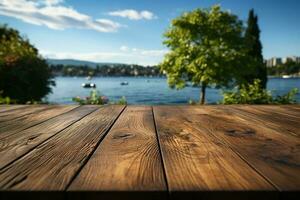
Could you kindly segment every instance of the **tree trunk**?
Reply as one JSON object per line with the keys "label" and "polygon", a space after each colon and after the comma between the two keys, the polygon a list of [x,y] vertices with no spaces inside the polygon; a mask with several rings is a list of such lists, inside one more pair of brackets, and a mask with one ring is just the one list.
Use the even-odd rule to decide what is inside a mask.
{"label": "tree trunk", "polygon": [[206,87],[208,85],[206,83],[202,83],[201,85],[201,89],[200,102],[198,102],[202,105],[205,104]]}

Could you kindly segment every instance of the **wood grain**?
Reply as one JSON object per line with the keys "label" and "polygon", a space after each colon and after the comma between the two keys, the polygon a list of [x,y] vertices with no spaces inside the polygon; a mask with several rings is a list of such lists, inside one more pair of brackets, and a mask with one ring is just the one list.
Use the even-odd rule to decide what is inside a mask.
{"label": "wood grain", "polygon": [[[125,110],[96,150],[91,158],[71,185],[68,191],[94,191],[107,192],[112,191],[116,194],[121,191],[125,192],[128,191],[142,192],[153,191],[151,192],[167,191],[163,171],[155,130],[151,107],[137,106],[129,106]],[[146,194],[143,199],[148,197]],[[123,198],[127,197],[123,194]]]}
{"label": "wood grain", "polygon": [[48,109],[49,106],[43,105],[29,105],[31,106],[27,106],[16,109],[12,109],[5,112],[0,112],[0,123],[6,121],[12,120],[29,114],[38,111]]}
{"label": "wood grain", "polygon": [[[287,117],[295,117],[300,118],[300,106],[298,105],[273,105],[272,107],[270,106],[263,105],[258,107],[265,109],[265,110],[269,110],[270,109],[277,112],[278,113],[285,114],[289,116]],[[297,108],[299,109],[296,109]]]}
{"label": "wood grain", "polygon": [[[77,172],[89,157],[96,145],[118,116],[122,110],[124,106],[105,106],[92,113],[43,143],[32,151],[10,165],[1,170],[0,171],[0,188],[8,190],[65,190],[67,186]],[[89,109],[85,105],[83,108]]]}
{"label": "wood grain", "polygon": [[0,112],[7,112],[8,111],[17,109],[28,106],[29,105],[0,105]]}
{"label": "wood grain", "polygon": [[193,110],[199,114],[198,118],[201,122],[209,125],[214,128],[213,134],[221,140],[225,141],[230,147],[240,155],[252,166],[277,187],[280,191],[288,191],[299,190],[300,186],[300,176],[295,175],[300,173],[300,140],[297,138],[287,134],[282,134],[281,131],[277,131],[257,122],[252,120],[252,117],[247,118],[244,114],[241,118],[238,110],[233,110],[231,106],[222,106],[214,107],[212,106],[197,108]]}
{"label": "wood grain", "polygon": [[9,163],[28,152],[44,141],[56,134],[85,116],[99,108],[99,106],[82,106],[71,111],[51,119],[32,127],[19,132],[16,134],[9,135],[5,137],[0,139],[0,169]]}
{"label": "wood grain", "polygon": [[62,106],[56,105],[58,106],[49,106],[49,108],[45,110],[43,110],[27,115],[21,117],[14,120],[12,120],[0,123],[0,139],[19,132],[26,129],[50,119],[61,114],[68,112],[73,109],[79,106],[75,105],[67,106]]}
{"label": "wood grain", "polygon": [[[152,108],[148,106],[130,106],[126,107],[114,105],[106,106],[67,106],[51,105],[29,106],[0,106],[0,200],[5,199],[4,191],[9,197],[16,191],[19,198],[27,198],[23,195],[28,194],[28,198],[95,199],[186,199],[190,197],[194,199],[255,199],[280,198],[285,199],[299,193],[300,181],[300,144],[299,132],[300,106],[295,105],[281,106],[220,105],[202,106],[156,106]],[[58,197],[50,197],[46,191],[51,191]]]}
{"label": "wood grain", "polygon": [[154,106],[154,114],[157,127],[158,136],[161,147],[170,192],[175,194],[181,191],[197,191],[201,192],[214,191],[253,191],[266,190],[271,191],[275,188],[270,185],[267,181],[258,174],[224,143],[212,135],[217,129],[216,124],[212,122],[203,121],[201,117],[193,112],[194,108],[190,107]]}
{"label": "wood grain", "polygon": [[284,134],[294,135],[292,136],[300,137],[300,111],[297,113],[290,112],[286,109],[283,109],[279,107],[275,106],[249,106],[243,105],[245,106],[236,106],[232,107],[232,109],[237,111],[235,112],[240,116],[244,116],[248,119],[254,122],[267,127],[275,130]]}

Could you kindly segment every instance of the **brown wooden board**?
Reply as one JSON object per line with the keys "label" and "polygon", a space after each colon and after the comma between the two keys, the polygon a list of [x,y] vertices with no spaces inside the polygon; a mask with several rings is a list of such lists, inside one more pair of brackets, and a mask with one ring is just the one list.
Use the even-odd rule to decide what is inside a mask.
{"label": "brown wooden board", "polygon": [[298,137],[300,137],[300,111],[297,113],[290,113],[285,109],[280,109],[279,107],[275,106],[249,106],[243,105],[245,106],[236,106],[232,107],[233,111],[237,109],[237,114],[239,115],[243,115],[252,121],[259,124],[283,133],[291,135]]}
{"label": "brown wooden board", "polygon": [[217,129],[218,124],[201,120],[203,119],[193,112],[193,107],[155,106],[154,113],[160,145],[164,162],[169,189],[173,198],[180,197],[184,199],[185,192],[194,192],[202,198],[213,198],[211,191],[225,191],[225,193],[215,198],[219,199],[229,191],[273,191],[276,189],[271,185],[261,176],[225,144],[223,142],[212,135]]}
{"label": "brown wooden board", "polygon": [[0,139],[16,133],[41,123],[54,117],[67,112],[77,107],[79,107],[74,105],[70,106],[64,106],[50,106],[48,109],[36,112],[16,119],[0,123]]}
{"label": "brown wooden board", "polygon": [[21,108],[28,106],[29,105],[0,105],[0,112],[6,112],[12,110],[18,109]]}
{"label": "brown wooden board", "polygon": [[5,112],[0,112],[0,123],[6,121],[12,120],[29,114],[32,113],[46,109],[50,108],[48,107],[50,106],[42,105],[30,105],[32,106],[21,107],[23,108],[9,110]]}
{"label": "brown wooden board", "polygon": [[5,138],[1,138],[0,143],[0,169],[14,160],[28,152],[44,141],[56,134],[77,121],[99,108],[99,106],[82,106],[71,111],[51,119],[32,127],[19,132],[16,134],[9,135]]}
{"label": "brown wooden board", "polygon": [[131,198],[138,197],[136,194],[142,195],[141,199],[150,199],[161,198],[167,195],[167,191],[159,149],[156,135],[151,107],[137,106],[129,106],[125,110],[96,150],[96,151],[70,186],[69,191],[98,191],[98,198],[108,193],[115,197],[119,195],[125,198],[132,192],[138,192],[132,194]]}
{"label": "brown wooden board", "polygon": [[[3,190],[41,190],[54,191],[65,190],[68,185],[79,170],[89,157],[100,140],[116,119],[124,107],[125,106],[104,106],[70,126],[53,137],[43,143],[27,154],[10,165],[0,170],[0,188]],[[83,106],[82,108],[90,109],[90,107]]]}
{"label": "brown wooden board", "polygon": [[219,139],[224,141],[245,160],[281,191],[288,191],[299,190],[300,186],[300,165],[300,142],[299,138],[277,131],[257,122],[252,120],[252,117],[247,118],[243,113],[241,116],[238,110],[231,107],[223,106],[214,107],[210,106],[194,109],[194,112],[198,113],[198,120],[211,126],[208,127],[214,128],[213,134]]}
{"label": "brown wooden board", "polygon": [[[271,109],[271,110],[277,112],[275,113],[287,115],[289,116],[287,117],[300,118],[300,107],[299,105],[271,105],[273,106],[266,105],[262,105],[257,107],[268,110]],[[298,107],[299,109],[290,109],[292,108],[296,108]]]}

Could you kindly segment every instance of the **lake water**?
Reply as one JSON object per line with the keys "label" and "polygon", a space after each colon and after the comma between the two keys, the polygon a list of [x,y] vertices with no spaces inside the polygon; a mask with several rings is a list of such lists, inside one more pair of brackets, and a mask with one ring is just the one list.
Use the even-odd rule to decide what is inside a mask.
{"label": "lake water", "polygon": [[[123,96],[125,96],[129,104],[145,104],[149,105],[162,104],[186,104],[190,99],[197,100],[199,99],[199,88],[188,87],[181,90],[171,89],[168,86],[165,78],[122,77],[95,77],[90,81],[97,85],[97,89],[102,93],[100,94],[107,96],[110,100],[115,101],[119,99]],[[53,93],[47,96],[47,100],[52,103],[68,104],[72,104],[72,97],[79,96],[84,97],[89,95],[91,89],[85,89],[81,87],[82,83],[88,82],[84,77],[55,77],[56,85],[53,89]],[[267,88],[270,90],[274,90],[274,94],[277,94],[281,95],[296,87],[296,88],[300,89],[300,78],[283,79],[281,78],[269,78]],[[207,103],[216,103],[222,99],[221,90],[210,88],[208,87],[206,99]],[[130,82],[125,87],[119,84],[124,81]],[[300,101],[300,94],[297,94],[296,98],[299,103]]]}

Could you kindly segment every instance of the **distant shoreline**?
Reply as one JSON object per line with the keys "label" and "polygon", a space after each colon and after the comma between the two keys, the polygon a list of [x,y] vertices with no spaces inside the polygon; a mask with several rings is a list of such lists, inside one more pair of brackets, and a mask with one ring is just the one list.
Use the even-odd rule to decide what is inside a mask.
{"label": "distant shoreline", "polygon": [[[140,78],[166,78],[166,76],[165,75],[155,76],[136,76],[120,75],[110,75],[106,76],[100,75],[96,75],[92,77],[117,77],[115,78],[120,77],[124,77],[135,78],[133,77]],[[296,79],[300,78],[300,75],[294,76],[296,75],[287,75],[292,77],[287,78],[283,78],[282,76],[277,76],[269,75],[268,78],[274,78],[289,79],[293,79],[297,78]],[[64,77],[77,78],[75,77],[81,78],[85,78],[88,76],[70,76],[58,75],[54,75],[54,77]]]}
{"label": "distant shoreline", "polygon": [[284,78],[283,75],[268,75],[268,78],[278,78],[289,79],[296,78],[300,78],[300,75],[286,75],[291,77],[287,78]]}

